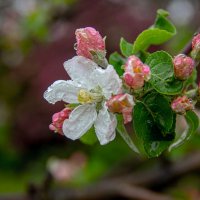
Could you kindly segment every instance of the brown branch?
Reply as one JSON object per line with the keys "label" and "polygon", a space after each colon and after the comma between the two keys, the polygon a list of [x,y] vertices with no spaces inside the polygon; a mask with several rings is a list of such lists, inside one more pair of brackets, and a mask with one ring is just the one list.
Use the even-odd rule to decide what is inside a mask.
{"label": "brown branch", "polygon": [[160,194],[156,193],[144,188],[123,183],[109,181],[102,184],[97,184],[93,186],[80,190],[75,190],[63,189],[51,191],[49,195],[52,199],[61,200],[81,200],[88,199],[86,200],[95,199],[103,199],[111,197],[125,197],[130,199],[151,200],[171,200],[171,198],[162,194]]}
{"label": "brown branch", "polygon": [[[192,153],[183,158],[172,163],[169,166],[167,163],[165,167],[156,165],[149,170],[143,170],[125,175],[115,178],[109,178],[97,183],[82,189],[71,189],[67,188],[51,190],[53,189],[49,186],[47,189],[47,184],[48,186],[50,181],[49,174],[44,184],[40,187],[32,187],[31,192],[29,191],[29,199],[36,200],[45,200],[49,199],[54,200],[64,200],[97,199],[104,199],[107,197],[113,197],[120,196],[132,199],[149,200],[168,200],[171,198],[165,195],[156,193],[144,188],[145,187],[149,187],[149,188],[158,186],[162,188],[163,185],[170,184],[173,180],[178,178],[184,175],[195,171],[200,169],[200,152],[195,152],[197,153]],[[24,200],[28,199],[24,196],[18,196],[10,195],[2,199],[11,200],[17,199],[20,200]],[[3,198],[0,196],[0,200]]]}
{"label": "brown branch", "polygon": [[151,186],[153,183],[154,185],[159,184],[157,185],[165,184],[169,182],[173,179],[177,178],[186,174],[192,171],[199,170],[200,168],[200,152],[196,152],[191,155],[189,155],[180,160],[179,160],[172,164],[165,167],[160,168],[156,167],[153,169],[149,170],[145,172],[144,171],[136,173],[130,174],[121,178],[122,181],[127,183],[136,184],[134,185]]}
{"label": "brown branch", "polygon": [[8,195],[2,195],[0,196],[0,200],[29,200],[29,198],[28,197],[24,195],[14,194],[10,194]]}
{"label": "brown branch", "polygon": [[93,184],[85,188],[79,189],[71,189],[67,188],[45,191],[41,189],[35,191],[35,194],[31,196],[31,200],[51,199],[54,200],[62,200],[99,199],[104,199],[107,197],[113,197],[120,196],[132,199],[149,200],[169,200],[171,197],[151,191],[143,187],[152,188],[157,186],[161,187],[171,183],[174,180],[184,175],[197,170],[200,170],[200,152],[196,152],[181,159],[164,167],[155,165],[152,169],[145,171],[144,170],[137,172],[131,173],[121,177],[105,179],[97,183],[93,183]]}

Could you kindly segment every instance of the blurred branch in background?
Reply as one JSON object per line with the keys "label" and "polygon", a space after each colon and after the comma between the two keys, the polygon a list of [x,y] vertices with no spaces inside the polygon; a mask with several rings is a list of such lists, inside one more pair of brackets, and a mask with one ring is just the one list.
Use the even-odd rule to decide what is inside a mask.
{"label": "blurred branch in background", "polygon": [[[198,174],[200,169],[200,152],[196,152],[186,156],[183,158],[163,167],[162,162],[158,162],[154,159],[154,165],[150,169],[144,170],[139,169],[137,172],[130,172],[129,174],[113,178],[106,178],[99,182],[91,185],[87,187],[81,189],[59,188],[52,188],[53,182],[52,176],[48,173],[46,178],[42,185],[38,187],[33,185],[29,186],[29,196],[25,197],[18,197],[19,200],[25,199],[38,200],[43,199],[60,200],[64,200],[71,199],[69,200],[88,199],[104,199],[118,197],[124,197],[132,199],[151,200],[167,200],[173,198],[167,195],[161,194],[155,191],[163,191],[164,188],[168,187],[172,184],[175,184],[177,180],[181,177],[191,173]],[[17,198],[8,195],[5,199],[10,200]],[[148,165],[150,161],[142,161],[141,165]],[[150,190],[148,190],[153,188],[154,192]]]}

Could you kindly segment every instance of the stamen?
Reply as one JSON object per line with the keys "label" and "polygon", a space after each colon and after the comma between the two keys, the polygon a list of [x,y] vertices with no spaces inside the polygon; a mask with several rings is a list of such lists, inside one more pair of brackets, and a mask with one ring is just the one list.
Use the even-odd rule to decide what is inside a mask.
{"label": "stamen", "polygon": [[82,89],[81,89],[78,94],[78,101],[82,104],[93,103],[97,103],[102,101],[103,100],[103,96],[102,93],[98,92],[94,92],[94,89],[92,92],[92,90],[90,91]]}

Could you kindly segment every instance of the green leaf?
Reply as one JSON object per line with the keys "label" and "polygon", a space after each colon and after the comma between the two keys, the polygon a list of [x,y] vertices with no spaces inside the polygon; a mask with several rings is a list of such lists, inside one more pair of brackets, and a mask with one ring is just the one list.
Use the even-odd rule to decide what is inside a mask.
{"label": "green leaf", "polygon": [[134,43],[132,53],[134,54],[141,50],[144,51],[148,49],[150,45],[158,45],[163,43],[167,41],[173,37],[176,33],[176,29],[172,23],[166,18],[168,16],[168,12],[167,12],[163,10],[158,10],[157,12],[157,16],[154,25],[148,29],[142,32],[137,38]]}
{"label": "green leaf", "polygon": [[128,57],[131,55],[132,55],[133,44],[129,43],[123,38],[121,38],[120,41],[120,49],[123,56]]}
{"label": "green leaf", "polygon": [[131,138],[127,132],[125,127],[124,124],[123,116],[119,114],[116,115],[117,119],[117,129],[116,129],[117,131],[127,144],[134,152],[139,153],[139,151],[135,144],[133,142]]}
{"label": "green leaf", "polygon": [[167,149],[174,139],[175,133],[175,128],[176,116],[171,109],[169,101],[164,96],[154,91],[148,94],[144,97],[143,102],[139,102],[134,106],[133,119],[134,130],[135,130],[137,136],[141,139],[143,143],[144,149],[149,157],[154,157],[158,156],[166,149]]}
{"label": "green leaf", "polygon": [[158,9],[157,12],[158,14],[164,17],[165,17],[169,16],[169,12],[165,10],[161,9]]}
{"label": "green leaf", "polygon": [[115,52],[111,54],[109,58],[109,62],[115,69],[119,76],[122,76],[124,72],[124,69],[123,71],[122,67],[125,62],[125,60],[119,53]]}
{"label": "green leaf", "polygon": [[86,144],[91,145],[95,144],[97,140],[97,139],[94,127],[93,127],[87,131],[80,139],[80,141]]}
{"label": "green leaf", "polygon": [[176,148],[181,145],[193,135],[199,126],[199,117],[195,114],[196,113],[192,111],[188,111],[185,116],[185,119],[187,123],[188,127],[181,135],[178,140],[177,140],[172,144],[170,145],[169,150],[170,151],[175,148]]}
{"label": "green leaf", "polygon": [[177,79],[175,79],[174,74],[174,72],[172,58],[169,54],[163,51],[158,51],[154,53],[153,53],[147,57],[146,64],[150,67],[151,71],[151,79],[148,81],[151,83],[155,90],[156,90],[160,93],[168,95],[175,95],[180,93],[183,87],[183,82]]}
{"label": "green leaf", "polygon": [[150,110],[154,120],[159,128],[162,129],[164,134],[171,133],[169,132],[173,129],[174,119],[174,114],[171,108],[170,104],[166,98],[159,94],[155,92],[153,92],[149,94],[144,98],[144,103],[148,108]]}

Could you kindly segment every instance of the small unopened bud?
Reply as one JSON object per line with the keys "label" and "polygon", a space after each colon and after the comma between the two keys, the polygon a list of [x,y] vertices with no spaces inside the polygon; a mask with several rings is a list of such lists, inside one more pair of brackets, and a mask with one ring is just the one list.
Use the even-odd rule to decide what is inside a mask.
{"label": "small unopened bud", "polygon": [[143,65],[143,70],[144,80],[146,81],[150,80],[151,76],[151,72],[149,66],[145,65]]}
{"label": "small unopened bud", "polygon": [[105,46],[105,41],[99,33],[98,31],[91,27],[87,27],[85,28],[77,29],[75,33],[77,42],[76,45],[76,51],[77,55],[85,57],[92,60],[98,64],[104,62],[106,53]]}
{"label": "small unopened bud", "polygon": [[194,109],[194,106],[191,99],[190,99],[186,96],[181,96],[183,97],[178,97],[172,101],[171,106],[172,110],[176,112],[176,113],[183,114],[187,111],[190,110]]}
{"label": "small unopened bud", "polygon": [[176,56],[173,61],[174,67],[174,72],[176,77],[181,80],[185,80],[192,74],[194,67],[195,64],[193,59],[183,54],[180,54]]}
{"label": "small unopened bud", "polygon": [[138,70],[142,68],[143,64],[141,60],[137,57],[133,55],[129,57],[125,65],[125,71],[133,71],[138,69]]}
{"label": "small unopened bud", "polygon": [[198,46],[200,45],[200,33],[195,36],[194,37],[192,41],[192,47],[193,49]]}
{"label": "small unopened bud", "polygon": [[115,113],[121,113],[123,114],[124,122],[125,124],[131,121],[132,121],[132,111],[134,104],[133,97],[130,95],[126,93],[127,94],[120,94],[113,96],[107,101],[107,105],[110,112]]}
{"label": "small unopened bud", "polygon": [[52,122],[49,126],[49,129],[62,135],[63,135],[63,134],[62,128],[64,120],[69,118],[70,112],[71,114],[72,109],[67,107],[68,108],[65,108],[61,111],[57,113],[55,113],[52,117]]}
{"label": "small unopened bud", "polygon": [[191,54],[192,58],[196,60],[200,59],[200,33],[198,34],[193,38],[192,43],[192,50]]}
{"label": "small unopened bud", "polygon": [[144,85],[144,78],[142,74],[127,72],[125,72],[124,75],[124,80],[126,84],[127,85],[134,89],[135,90],[141,89]]}
{"label": "small unopened bud", "polygon": [[150,79],[151,75],[150,69],[149,66],[146,65],[142,63],[142,61],[137,57],[133,55],[129,57],[126,64],[125,63],[125,67],[124,80],[127,85],[136,90],[142,88],[144,85],[144,81],[148,81]]}

